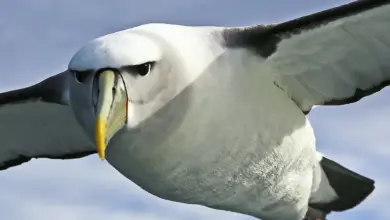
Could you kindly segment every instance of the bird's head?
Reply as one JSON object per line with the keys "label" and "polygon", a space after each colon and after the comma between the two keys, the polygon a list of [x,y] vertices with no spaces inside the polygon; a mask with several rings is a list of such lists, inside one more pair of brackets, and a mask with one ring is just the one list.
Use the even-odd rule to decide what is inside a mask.
{"label": "bird's head", "polygon": [[119,32],[96,39],[83,46],[71,59],[68,68],[73,75],[69,93],[70,104],[78,121],[95,144],[100,158],[104,160],[106,146],[116,133],[122,129],[131,129],[135,128],[175,96],[180,86],[184,84],[183,74],[178,74],[183,71],[178,65],[171,65],[174,63],[169,53],[169,48],[162,43],[141,33],[124,31]]}

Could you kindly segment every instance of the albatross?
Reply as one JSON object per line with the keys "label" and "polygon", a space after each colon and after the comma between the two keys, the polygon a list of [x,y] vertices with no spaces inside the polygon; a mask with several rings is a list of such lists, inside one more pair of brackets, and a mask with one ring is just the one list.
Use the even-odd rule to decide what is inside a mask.
{"label": "albatross", "polygon": [[313,106],[342,105],[353,103],[382,89],[390,83],[390,0],[360,0],[306,16],[277,24],[236,27],[189,26],[159,23],[147,24],[99,37],[85,44],[71,58],[66,70],[29,87],[0,93],[0,171],[28,162],[32,158],[74,159],[97,153],[101,160],[105,160],[127,178],[149,193],[167,200],[241,213],[265,220],[280,220],[325,219],[329,213],[352,209],[365,200],[374,190],[374,180],[352,171],[317,151],[315,136],[307,116]]}

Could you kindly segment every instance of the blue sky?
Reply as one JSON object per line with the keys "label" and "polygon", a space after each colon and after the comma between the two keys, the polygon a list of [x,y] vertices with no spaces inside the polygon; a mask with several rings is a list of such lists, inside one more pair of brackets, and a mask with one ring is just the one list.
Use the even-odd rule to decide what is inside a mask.
{"label": "blue sky", "polygon": [[[162,22],[193,25],[235,26],[279,22],[349,2],[346,0],[324,0],[320,1],[302,0],[245,0],[245,5],[235,0],[132,0],[113,0],[109,1],[87,0],[82,1],[74,0],[60,1],[42,0],[38,1],[2,0],[0,4],[0,77],[0,92],[28,85],[63,70],[71,57],[84,43],[98,36],[144,23],[155,22]],[[40,159],[0,173],[0,211],[2,219],[19,220],[84,220],[88,219],[101,220],[174,220],[187,219],[192,220],[207,219],[250,220],[254,218],[237,214],[213,210],[198,206],[180,204],[159,199],[143,191],[118,173],[106,162],[100,162],[95,155],[80,160],[60,161]],[[377,189],[367,200],[356,209],[342,213],[332,214],[331,220],[390,219],[390,214],[386,211],[390,198],[390,175],[387,167],[390,167],[388,140],[390,116],[389,88],[355,104],[339,107],[322,107],[314,109],[309,116],[316,132],[319,150],[331,158],[348,167],[377,180]]]}

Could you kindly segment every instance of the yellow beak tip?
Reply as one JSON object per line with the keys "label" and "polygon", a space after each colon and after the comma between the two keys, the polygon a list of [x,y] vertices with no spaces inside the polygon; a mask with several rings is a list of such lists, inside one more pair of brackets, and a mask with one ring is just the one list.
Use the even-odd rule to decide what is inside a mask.
{"label": "yellow beak tip", "polygon": [[102,160],[102,162],[105,158],[105,153],[106,145],[105,141],[106,137],[106,122],[102,116],[100,116],[97,118],[96,125],[96,142],[97,150],[100,160]]}
{"label": "yellow beak tip", "polygon": [[99,158],[102,162],[103,161],[105,160],[105,156],[100,154],[99,153]]}

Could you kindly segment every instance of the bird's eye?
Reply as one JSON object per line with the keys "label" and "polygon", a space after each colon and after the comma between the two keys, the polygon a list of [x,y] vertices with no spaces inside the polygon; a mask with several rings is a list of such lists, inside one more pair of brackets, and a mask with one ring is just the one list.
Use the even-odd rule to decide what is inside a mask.
{"label": "bird's eye", "polygon": [[78,71],[72,71],[75,79],[77,82],[82,83],[87,79],[88,75],[86,72]]}
{"label": "bird's eye", "polygon": [[154,65],[154,62],[146,62],[148,63],[144,63],[139,65],[134,65],[133,67],[133,71],[137,73],[137,74],[141,76],[145,76],[150,73],[150,72],[152,69]]}

